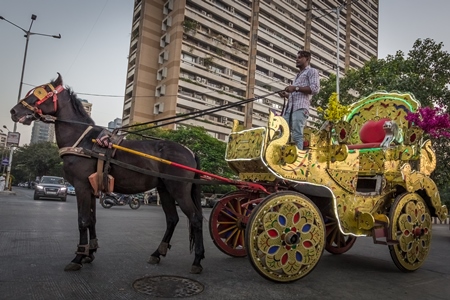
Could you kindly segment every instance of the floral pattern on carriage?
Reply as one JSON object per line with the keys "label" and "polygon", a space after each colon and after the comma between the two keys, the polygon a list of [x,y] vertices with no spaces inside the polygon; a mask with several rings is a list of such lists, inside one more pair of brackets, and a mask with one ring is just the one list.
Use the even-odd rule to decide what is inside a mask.
{"label": "floral pattern on carriage", "polygon": [[[255,270],[267,279],[280,282],[295,281],[310,273],[319,260],[324,249],[333,254],[345,253],[352,247],[357,237],[372,237],[375,244],[387,245],[395,265],[402,271],[414,271],[422,265],[430,249],[432,231],[431,216],[438,216],[441,220],[447,217],[448,210],[441,202],[436,185],[430,177],[436,166],[436,158],[430,140],[423,140],[423,131],[407,120],[407,115],[418,110],[421,104],[409,93],[396,93],[376,92],[350,106],[349,113],[339,122],[327,122],[318,130],[305,127],[305,138],[308,142],[308,148],[299,151],[290,141],[288,124],[283,118],[270,113],[267,127],[240,130],[236,121],[230,135],[226,156],[229,166],[245,181],[255,181],[267,187],[268,194],[255,191],[240,190],[227,195],[214,207],[210,220],[210,230],[213,240],[220,250],[232,256],[248,256]],[[303,234],[306,223],[313,233]],[[299,225],[296,218],[300,214],[305,222]]]}

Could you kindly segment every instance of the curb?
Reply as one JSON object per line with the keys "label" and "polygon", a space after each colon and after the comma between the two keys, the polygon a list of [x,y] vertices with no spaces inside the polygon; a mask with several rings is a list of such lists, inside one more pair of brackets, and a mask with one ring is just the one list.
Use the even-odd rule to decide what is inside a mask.
{"label": "curb", "polygon": [[13,191],[0,191],[0,196],[4,195],[7,196],[12,196],[17,194]]}

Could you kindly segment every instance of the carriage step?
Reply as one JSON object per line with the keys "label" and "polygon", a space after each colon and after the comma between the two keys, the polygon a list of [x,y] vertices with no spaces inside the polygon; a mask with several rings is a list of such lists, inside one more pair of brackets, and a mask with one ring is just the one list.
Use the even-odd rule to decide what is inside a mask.
{"label": "carriage step", "polygon": [[390,245],[394,245],[398,244],[398,241],[394,240],[388,239],[388,223],[384,222],[377,222],[374,224],[378,225],[376,227],[372,228],[372,234],[373,240],[375,244]]}

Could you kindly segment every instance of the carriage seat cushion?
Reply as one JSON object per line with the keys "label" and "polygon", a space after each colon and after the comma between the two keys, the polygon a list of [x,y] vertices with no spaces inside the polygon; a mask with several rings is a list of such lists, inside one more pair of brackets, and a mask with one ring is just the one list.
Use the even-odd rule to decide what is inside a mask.
{"label": "carriage seat cushion", "polygon": [[384,118],[377,121],[373,120],[367,121],[361,128],[359,134],[362,144],[350,145],[347,148],[352,149],[373,148],[380,147],[381,142],[385,139],[385,130],[382,128],[385,122],[391,120],[388,118]]}

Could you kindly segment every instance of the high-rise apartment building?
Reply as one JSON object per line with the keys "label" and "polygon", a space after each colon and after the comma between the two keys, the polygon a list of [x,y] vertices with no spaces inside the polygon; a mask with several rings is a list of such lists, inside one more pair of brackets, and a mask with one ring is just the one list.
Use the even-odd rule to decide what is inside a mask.
{"label": "high-rise apartment building", "polygon": [[84,109],[87,113],[90,117],[91,116],[92,110],[92,102],[91,104],[88,100],[84,99],[80,99],[81,102]]}
{"label": "high-rise apartment building", "polygon": [[108,124],[108,128],[109,130],[113,130],[117,128],[120,128],[122,125],[122,119],[118,118],[113,119],[115,120],[109,122]]}
{"label": "high-rise apartment building", "polygon": [[[341,7],[341,1],[329,0],[262,0],[258,1],[230,0],[135,0],[123,113],[123,125],[153,121],[164,118],[237,102],[249,98],[258,97],[251,107],[241,105],[183,122],[205,127],[214,137],[224,140],[229,133],[232,119],[236,119],[247,125],[250,118],[250,126],[265,126],[269,109],[280,111],[284,101],[274,92],[283,89],[291,83],[297,71],[295,61],[298,50],[305,49],[311,51],[313,55],[311,65],[319,70],[323,77],[336,72],[337,63],[342,74],[349,68],[359,68],[373,56],[377,56],[378,34],[378,0],[354,0]],[[339,11],[339,27],[335,19]],[[339,43],[339,61],[337,57],[337,47]]]}
{"label": "high-rise apartment building", "polygon": [[[30,144],[32,144],[40,142],[44,142],[46,141],[56,143],[54,124],[50,123],[46,123],[37,120],[33,124],[32,132],[31,137]],[[90,103],[86,100],[84,99],[80,99],[81,102],[83,107],[90,117],[91,114],[92,108],[92,103]]]}
{"label": "high-rise apartment building", "polygon": [[33,144],[41,142],[54,142],[55,140],[55,134],[54,125],[50,123],[45,123],[41,121],[37,120],[33,123],[31,138],[30,144]]}
{"label": "high-rise apartment building", "polygon": [[0,132],[0,149],[6,148],[7,134],[6,134],[2,132]]}

